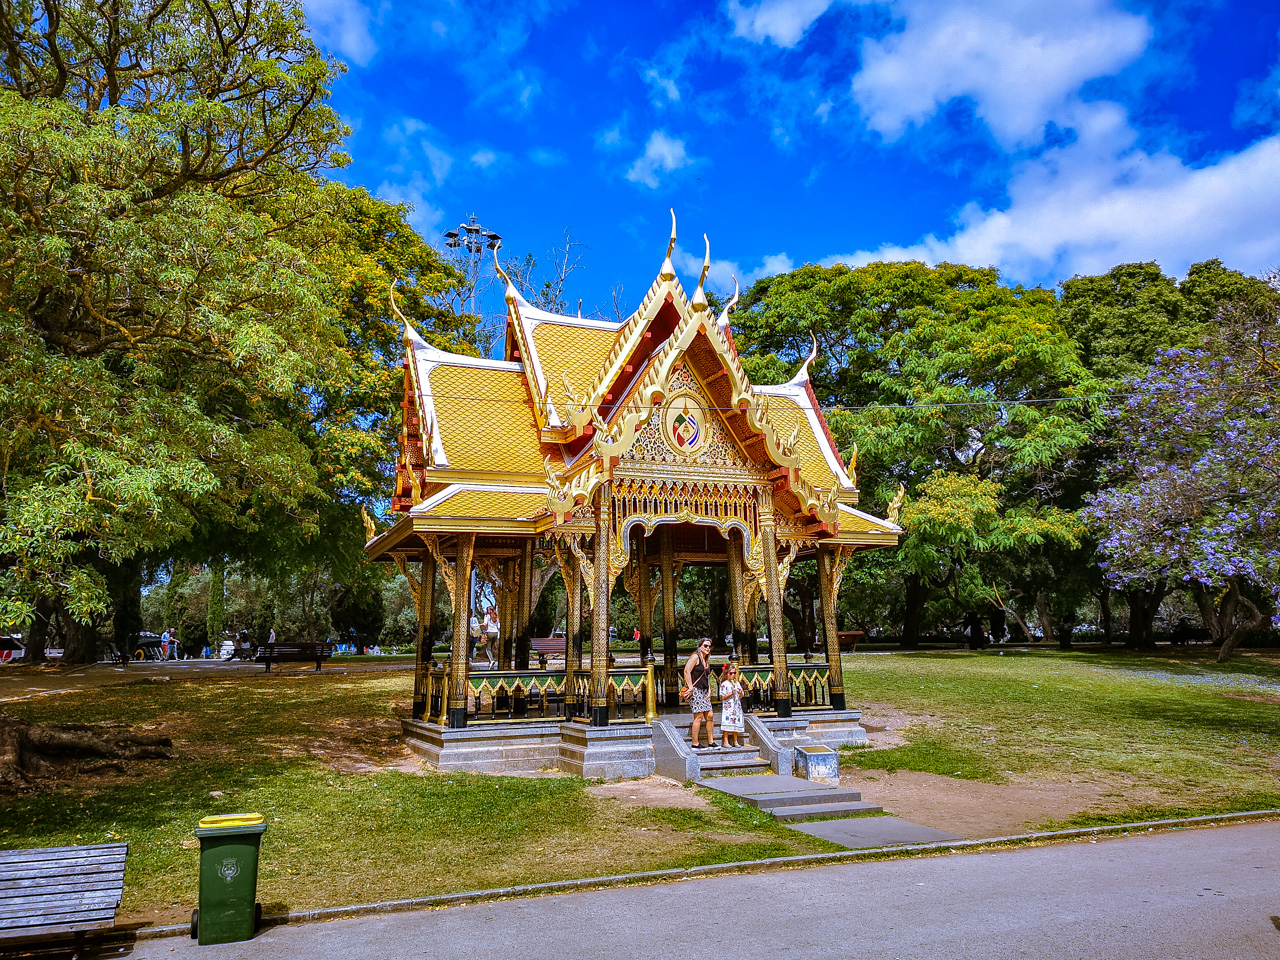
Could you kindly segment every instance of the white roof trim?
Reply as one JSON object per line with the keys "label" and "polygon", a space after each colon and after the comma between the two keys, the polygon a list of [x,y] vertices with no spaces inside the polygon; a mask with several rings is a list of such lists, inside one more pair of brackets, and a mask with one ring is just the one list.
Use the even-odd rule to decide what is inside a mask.
{"label": "white roof trim", "polygon": [[842,503],[837,503],[838,510],[854,515],[891,533],[900,534],[904,532],[903,528],[887,519],[879,518]]}
{"label": "white roof trim", "polygon": [[[793,400],[804,412],[818,447],[841,486],[848,488],[854,487],[839,456],[829,445],[816,408],[811,401],[806,385],[807,377],[801,381],[794,380],[786,384],[754,387],[755,393],[772,396],[780,396]],[[807,372],[807,361],[801,372]]]}

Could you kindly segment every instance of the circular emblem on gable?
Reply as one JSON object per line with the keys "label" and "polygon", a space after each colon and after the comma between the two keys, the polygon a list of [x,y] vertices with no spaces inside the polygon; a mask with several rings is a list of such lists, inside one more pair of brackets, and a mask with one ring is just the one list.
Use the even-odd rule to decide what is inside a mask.
{"label": "circular emblem on gable", "polygon": [[701,408],[701,400],[697,395],[685,392],[677,394],[668,400],[663,413],[664,438],[674,451],[687,456],[692,455],[698,451],[705,441],[707,433],[705,413]]}

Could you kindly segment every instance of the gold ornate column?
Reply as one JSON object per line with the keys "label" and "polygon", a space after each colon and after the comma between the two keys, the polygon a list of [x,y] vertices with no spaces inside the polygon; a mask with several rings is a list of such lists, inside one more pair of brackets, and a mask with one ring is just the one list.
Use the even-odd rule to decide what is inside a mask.
{"label": "gold ornate column", "polygon": [[476,535],[472,533],[457,534],[454,568],[453,601],[453,633],[451,649],[448,703],[448,727],[453,728],[464,728],[467,723],[469,657],[469,641],[471,610],[471,583],[472,565]]}
{"label": "gold ornate column", "polygon": [[593,553],[594,581],[592,616],[592,651],[591,655],[590,720],[592,726],[601,727],[609,725],[608,688],[608,663],[610,578],[608,558],[609,550],[611,493],[607,483],[599,487],[596,508],[596,529]]}
{"label": "gold ornate column", "polygon": [[649,564],[646,549],[646,539],[642,529],[638,528],[639,532],[634,562],[637,566],[638,585],[636,599],[640,633],[640,657],[642,666],[653,660],[653,603]]}
{"label": "gold ornate column", "polygon": [[436,573],[436,560],[430,552],[426,550],[422,559],[421,578],[417,592],[417,634],[415,680],[412,708],[412,717],[416,720],[422,719],[427,710],[427,679],[430,667],[433,662],[432,652],[435,638],[434,623],[434,608]]}
{"label": "gold ornate column", "polygon": [[516,603],[518,595],[518,578],[519,562],[514,560],[508,560],[503,562],[503,588],[499,612],[500,625],[498,658],[500,670],[511,670],[513,665],[513,650],[517,624]]}
{"label": "gold ornate column", "polygon": [[846,710],[846,700],[843,682],[843,674],[836,615],[840,581],[847,556],[842,549],[820,545],[817,558],[818,576],[818,590],[829,672],[830,706],[836,710]]}
{"label": "gold ornate column", "polygon": [[674,553],[672,529],[670,525],[665,524],[658,527],[663,618],[663,671],[666,707],[678,707],[680,686],[678,660],[678,639],[676,628]]}
{"label": "gold ornate column", "polygon": [[534,604],[532,598],[533,572],[533,553],[534,545],[532,537],[522,540],[521,548],[517,621],[517,631],[515,639],[514,662],[514,669],[525,670],[529,667],[531,618]]}
{"label": "gold ornate column", "polygon": [[581,671],[582,643],[581,587],[583,573],[574,557],[571,553],[568,560],[562,567],[562,573],[566,581],[566,592],[565,681],[565,717],[570,718],[580,716],[581,708],[575,686],[577,674]]}
{"label": "gold ornate column", "polygon": [[728,585],[730,616],[735,658],[741,661],[745,659],[750,663],[747,642],[746,603],[744,584],[744,553],[745,541],[740,532],[731,529],[728,536],[727,557]]}
{"label": "gold ornate column", "polygon": [[765,595],[769,625],[772,666],[774,681],[774,702],[778,717],[791,717],[790,683],[783,624],[782,603],[777,555],[776,530],[773,509],[772,491],[766,488],[761,508],[760,527],[764,560]]}

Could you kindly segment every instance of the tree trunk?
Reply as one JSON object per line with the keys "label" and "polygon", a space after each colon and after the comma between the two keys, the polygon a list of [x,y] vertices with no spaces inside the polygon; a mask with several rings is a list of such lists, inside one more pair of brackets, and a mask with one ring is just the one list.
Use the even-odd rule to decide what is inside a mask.
{"label": "tree trunk", "polygon": [[1035,599],[1035,606],[1043,640],[1048,643],[1055,643],[1055,631],[1047,598],[1043,589],[1037,591]]}
{"label": "tree trunk", "polygon": [[225,628],[225,589],[226,559],[222,555],[212,559],[209,565],[210,574],[206,624],[209,647],[216,652],[220,649]]}
{"label": "tree trunk", "polygon": [[902,631],[902,646],[907,647],[917,647],[920,639],[921,626],[925,604],[928,598],[929,589],[922,576],[910,573],[905,579],[904,588],[905,610]]}
{"label": "tree trunk", "polygon": [[142,630],[141,604],[142,600],[142,577],[141,564],[132,559],[110,570],[108,575],[113,587],[112,638],[117,650],[129,650]]}
{"label": "tree trunk", "polygon": [[1113,641],[1113,620],[1110,597],[1111,591],[1108,587],[1104,586],[1099,597],[1099,601],[1103,631],[1102,645],[1109,646]]}
{"label": "tree trunk", "polygon": [[[1219,606],[1215,607],[1213,596],[1208,586],[1198,581],[1192,581],[1192,592],[1213,642],[1221,644],[1216,662],[1222,663],[1229,661],[1246,635],[1265,624],[1267,617],[1250,599],[1240,592],[1238,579],[1234,576],[1227,579],[1226,590]],[[1236,615],[1238,610],[1244,611],[1245,615],[1237,624]]]}
{"label": "tree trunk", "polygon": [[98,630],[91,624],[81,624],[69,615],[65,615],[65,619],[67,636],[63,652],[63,662],[69,664],[90,664],[98,661]]}
{"label": "tree trunk", "polygon": [[1167,581],[1159,580],[1151,589],[1135,588],[1128,590],[1128,601],[1130,617],[1129,642],[1127,646],[1131,649],[1144,650],[1152,650],[1155,646],[1153,631],[1154,620],[1161,604],[1168,592]]}
{"label": "tree trunk", "polygon": [[[134,733],[128,729],[113,725],[64,724],[44,726],[32,724],[0,713],[0,792],[17,792],[27,789],[35,777],[54,775],[70,767],[82,773],[108,766],[123,771],[122,761],[140,759],[172,759],[172,740],[164,736]],[[90,761],[87,770],[82,761]]]}
{"label": "tree trunk", "polygon": [[53,601],[46,597],[42,596],[36,599],[34,616],[25,643],[25,658],[28,663],[46,663],[46,648],[52,619],[55,609]]}

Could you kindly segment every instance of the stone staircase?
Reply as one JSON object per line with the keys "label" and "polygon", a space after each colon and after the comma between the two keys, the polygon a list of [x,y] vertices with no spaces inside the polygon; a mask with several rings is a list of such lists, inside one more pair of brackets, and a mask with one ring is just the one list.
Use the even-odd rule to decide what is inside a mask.
{"label": "stone staircase", "polygon": [[[761,757],[758,747],[749,744],[741,747],[710,747],[706,746],[692,747],[687,728],[684,732],[683,739],[698,759],[702,779],[744,773],[760,773],[768,770],[769,764],[767,760]],[[705,735],[701,742],[705,743]]]}
{"label": "stone staircase", "polygon": [[740,800],[772,815],[778,821],[793,821],[819,817],[846,816],[862,813],[882,811],[882,807],[862,801],[861,792],[790,776],[768,774],[721,780],[706,785],[716,790],[736,797]]}

